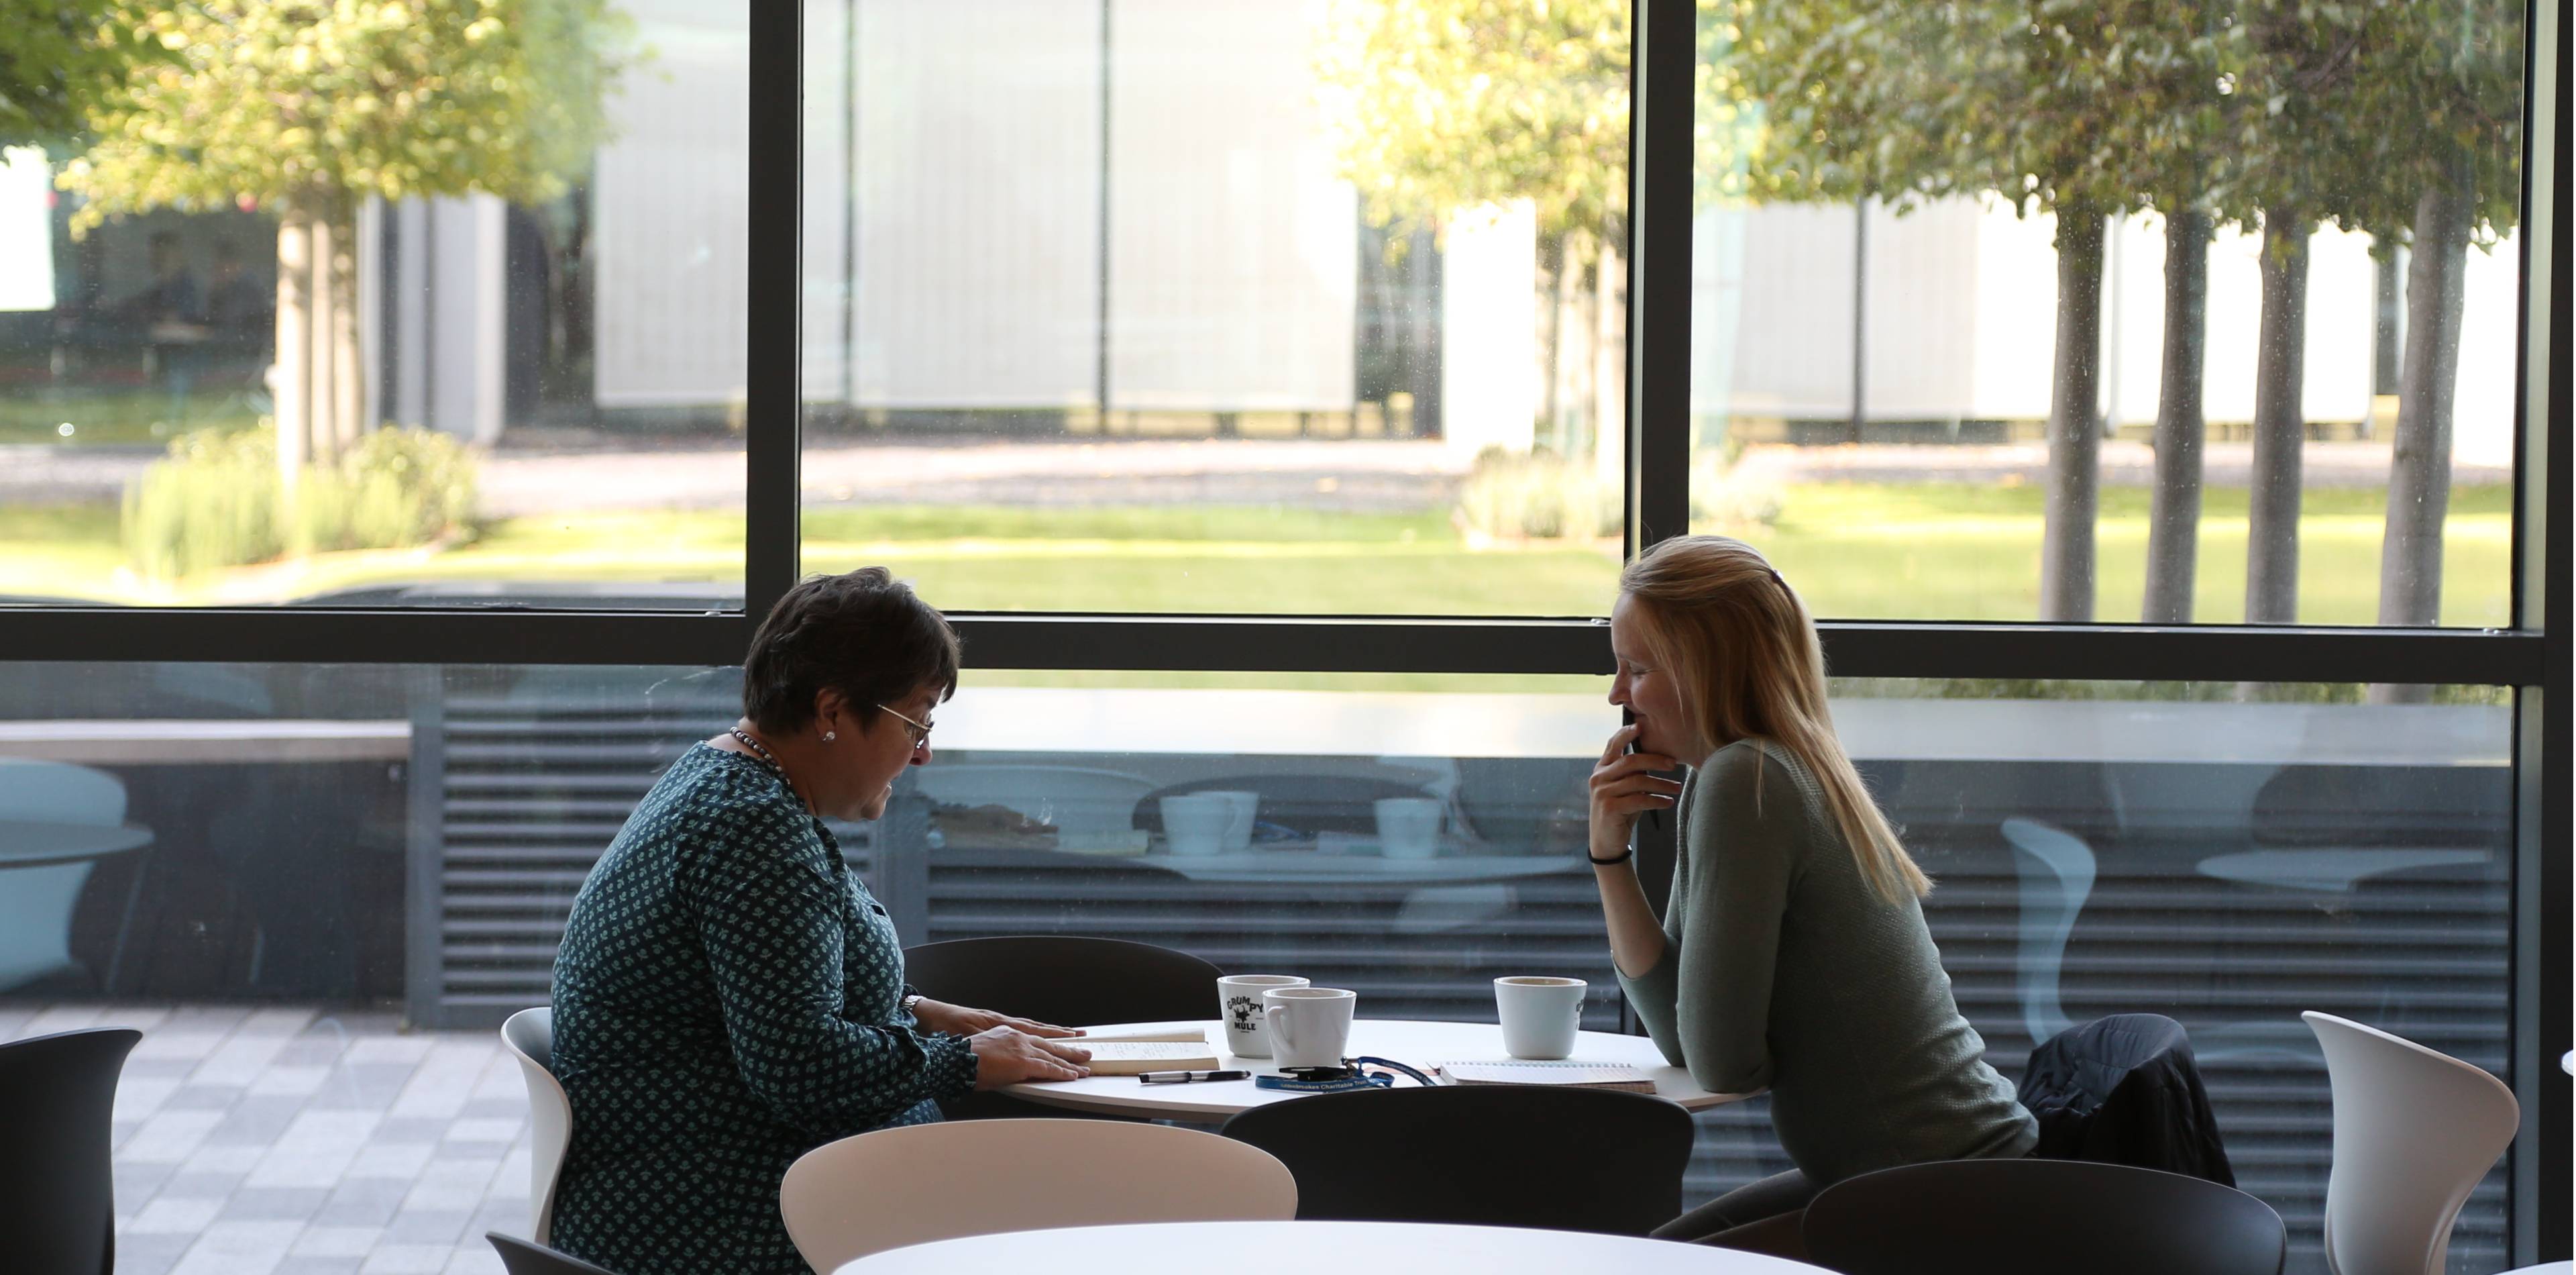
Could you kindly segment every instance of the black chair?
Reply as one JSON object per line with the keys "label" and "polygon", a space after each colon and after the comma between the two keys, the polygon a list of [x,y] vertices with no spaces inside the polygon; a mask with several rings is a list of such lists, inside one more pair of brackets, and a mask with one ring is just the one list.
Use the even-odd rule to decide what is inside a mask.
{"label": "black chair", "polygon": [[[930,998],[1071,1027],[1118,1023],[1208,1019],[1217,1017],[1216,981],[1223,972],[1201,957],[1151,944],[1082,936],[1026,935],[939,941],[905,949],[905,980]],[[996,1093],[977,1092],[943,1105],[947,1118],[963,1120],[1025,1117],[1123,1119],[1068,1111]]]}
{"label": "black chair", "polygon": [[142,1034],[130,1028],[73,1031],[0,1044],[0,1236],[6,1236],[7,1268],[14,1270],[108,1275],[114,1268],[114,1220],[110,1120],[122,1065]]}
{"label": "black chair", "polygon": [[1620,1091],[1518,1085],[1420,1087],[1401,1081],[1395,1090],[1319,1095],[1251,1108],[1228,1120],[1220,1132],[1276,1155],[1297,1178],[1299,1220],[1399,1221],[1514,1226],[1642,1236],[1681,1213],[1682,1176],[1694,1141],[1694,1124],[1684,1108],[1661,1098]]}
{"label": "black chair", "polygon": [[509,1275],[615,1275],[606,1269],[531,1242],[495,1232],[487,1232],[486,1239],[497,1251]]}
{"label": "black chair", "polygon": [[2275,1210],[2249,1194],[2199,1178],[2119,1165],[2032,1159],[1940,1161],[1879,1171],[1843,1180],[1819,1194],[1804,1212],[1803,1235],[1812,1262],[1847,1275],[2059,1275],[2070,1270],[2096,1275],[2280,1275],[2286,1258],[2286,1231]]}
{"label": "black chair", "polygon": [[1223,971],[1199,956],[1145,943],[1080,936],[1025,935],[940,941],[906,948],[904,954],[906,980],[931,999],[1069,1026],[1151,1021],[1215,1019],[1217,1012],[1216,981]]}

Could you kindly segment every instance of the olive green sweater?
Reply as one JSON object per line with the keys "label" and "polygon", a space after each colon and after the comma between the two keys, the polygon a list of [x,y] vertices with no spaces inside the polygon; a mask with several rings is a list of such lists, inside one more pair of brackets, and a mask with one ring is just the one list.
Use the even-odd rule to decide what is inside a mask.
{"label": "olive green sweater", "polygon": [[1663,1055],[1708,1090],[1734,1094],[1769,1087],[1775,1132],[1792,1162],[1820,1186],[1870,1170],[1935,1160],[2026,1155],[2037,1141],[2036,1121],[2015,1099],[2014,1087],[1983,1061],[1984,1041],[1960,1013],[1917,900],[1888,903],[1868,885],[1811,772],[1777,744],[1747,739],[1718,750],[1687,778],[1679,803],[1680,851],[1664,925],[1668,943],[1655,967],[1621,984]]}

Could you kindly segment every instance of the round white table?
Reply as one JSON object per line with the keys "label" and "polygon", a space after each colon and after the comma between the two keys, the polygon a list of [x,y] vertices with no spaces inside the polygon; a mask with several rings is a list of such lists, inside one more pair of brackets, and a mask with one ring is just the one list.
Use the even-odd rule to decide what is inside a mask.
{"label": "round white table", "polygon": [[1232,1275],[1415,1275],[1426,1272],[1476,1272],[1480,1275],[1573,1275],[1601,1270],[1640,1275],[1813,1275],[1819,1267],[1781,1258],[1678,1242],[1574,1232],[1437,1224],[1315,1221],[1163,1223],[1052,1229],[974,1236],[882,1251],[842,1265],[837,1275],[953,1275],[961,1271],[1209,1271]]}
{"label": "round white table", "polygon": [[[1251,1080],[1149,1086],[1128,1075],[1087,1077],[1076,1081],[1020,1083],[999,1091],[1027,1101],[1095,1114],[1216,1124],[1247,1108],[1307,1095],[1259,1087]],[[1431,1065],[1446,1062],[1507,1060],[1498,1025],[1361,1018],[1354,1022],[1348,1052],[1400,1061],[1427,1071]],[[1750,1094],[1715,1094],[1699,1087],[1683,1069],[1669,1065],[1649,1038],[1586,1031],[1579,1033],[1572,1061],[1632,1065],[1650,1074],[1658,1095],[1692,1110],[1741,1100]],[[1221,1068],[1278,1073],[1273,1059],[1236,1058],[1225,1051],[1223,1030],[1216,1020],[1095,1026],[1089,1029],[1104,1035],[1147,1030],[1198,1029],[1216,1046]],[[1397,1086],[1412,1086],[1411,1080],[1398,1077]]]}

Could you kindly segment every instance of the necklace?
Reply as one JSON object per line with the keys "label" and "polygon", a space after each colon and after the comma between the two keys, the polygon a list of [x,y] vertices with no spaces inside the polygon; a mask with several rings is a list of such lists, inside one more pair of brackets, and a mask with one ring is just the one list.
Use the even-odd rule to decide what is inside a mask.
{"label": "necklace", "polygon": [[738,727],[729,728],[729,733],[748,748],[761,760],[784,777],[785,769],[782,763],[758,740]]}

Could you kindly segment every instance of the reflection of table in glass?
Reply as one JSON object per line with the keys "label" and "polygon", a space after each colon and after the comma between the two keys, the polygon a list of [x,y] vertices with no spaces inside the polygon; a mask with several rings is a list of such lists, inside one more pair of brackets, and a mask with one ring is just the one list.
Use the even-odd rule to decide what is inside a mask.
{"label": "reflection of table in glass", "polygon": [[1462,854],[1416,859],[1287,850],[1256,850],[1207,856],[1183,856],[1155,853],[1105,860],[1168,869],[1197,882],[1236,884],[1273,883],[1312,884],[1440,884],[1498,881],[1571,874],[1581,865],[1557,856]]}
{"label": "reflection of table in glass", "polygon": [[980,1235],[881,1251],[841,1266],[836,1275],[948,1275],[961,1271],[1212,1271],[1232,1275],[1414,1275],[1424,1272],[1477,1272],[1481,1275],[1574,1275],[1579,1272],[1617,1271],[1627,1275],[1793,1275],[1821,1268],[1783,1258],[1671,1241],[1564,1231],[1419,1223],[1235,1221],[1112,1225]]}
{"label": "reflection of table in glass", "polygon": [[401,720],[162,719],[0,720],[0,754],[100,766],[159,764],[230,764],[400,760],[409,758],[411,723]]}
{"label": "reflection of table in glass", "polygon": [[[1022,1083],[1002,1091],[1027,1101],[1098,1114],[1216,1124],[1247,1108],[1304,1096],[1286,1091],[1262,1089],[1250,1080],[1147,1086],[1133,1076],[1096,1076],[1068,1082]],[[1422,1068],[1447,1061],[1505,1061],[1499,1026],[1491,1024],[1360,1018],[1353,1021],[1349,1054],[1383,1057]],[[1684,1069],[1671,1066],[1648,1038],[1587,1031],[1578,1034],[1573,1060],[1634,1066],[1654,1078],[1658,1095],[1693,1110],[1735,1102],[1751,1095],[1715,1094],[1699,1087]],[[1222,1024],[1211,1021],[1099,1026],[1102,1035],[1142,1030],[1199,1029],[1216,1045],[1222,1068],[1277,1073],[1271,1058],[1240,1059],[1224,1051]]]}
{"label": "reflection of table in glass", "polygon": [[[155,839],[149,830],[139,826],[0,819],[0,873],[86,863],[143,849]],[[70,892],[62,897],[29,898],[10,890],[5,878],[0,878],[0,932],[0,968],[57,969],[70,967],[69,934],[79,886],[86,874],[65,876]],[[138,900],[141,873],[132,873],[106,971],[101,981],[102,990],[114,990]]]}
{"label": "reflection of table in glass", "polygon": [[2272,849],[2224,854],[2199,861],[2198,870],[2202,875],[2233,882],[2279,888],[2350,892],[2360,881],[2382,874],[2431,867],[2466,867],[2486,863],[2494,856],[2480,850],[2387,848],[2369,849],[2314,849]]}

